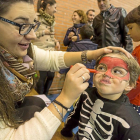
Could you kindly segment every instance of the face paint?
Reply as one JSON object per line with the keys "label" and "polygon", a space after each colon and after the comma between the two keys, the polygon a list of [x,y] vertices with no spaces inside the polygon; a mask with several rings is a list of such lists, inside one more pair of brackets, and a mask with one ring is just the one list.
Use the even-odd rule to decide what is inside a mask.
{"label": "face paint", "polygon": [[106,75],[111,78],[116,78],[120,80],[120,81],[124,80],[128,81],[130,76],[129,72],[128,71],[128,67],[126,63],[121,59],[119,58],[111,57],[105,56],[107,57],[104,57],[101,59],[97,68],[97,73],[102,73]]}

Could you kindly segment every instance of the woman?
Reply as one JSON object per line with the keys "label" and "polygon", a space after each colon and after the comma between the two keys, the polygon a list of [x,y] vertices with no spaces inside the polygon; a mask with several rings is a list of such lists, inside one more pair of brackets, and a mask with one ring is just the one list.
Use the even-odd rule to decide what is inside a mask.
{"label": "woman", "polygon": [[[80,41],[81,39],[80,32],[80,28],[84,26],[87,21],[86,16],[84,12],[85,11],[79,10],[77,10],[73,12],[72,19],[73,23],[73,27],[68,28],[68,29],[67,31],[64,39],[63,42],[65,46],[68,46],[67,49],[68,52],[71,51],[73,44],[73,42]],[[65,74],[67,73],[69,69],[62,69],[58,72],[60,73],[57,73],[57,77],[59,77],[60,79],[61,75],[59,74]]]}
{"label": "woman", "polygon": [[[31,40],[36,38],[35,32],[39,26],[39,22],[35,22],[35,13],[34,9],[33,0],[0,0],[0,78],[0,135],[0,140],[33,140],[50,140],[60,124],[63,117],[66,113],[68,109],[83,91],[88,87],[88,83],[85,81],[89,79],[89,71],[81,64],[77,64],[68,72],[67,77],[65,81],[63,89],[61,93],[57,98],[57,102],[53,103],[47,108],[41,109],[38,104],[37,100],[32,103],[33,97],[29,100],[25,95],[30,92],[30,90],[33,84],[34,69],[46,71],[50,70],[53,71],[58,71],[62,68],[65,68],[78,62],[82,62],[84,57],[83,52],[67,52],[67,53],[59,51],[45,51],[36,47],[31,44]],[[93,51],[88,51],[85,57],[87,57],[86,61],[89,60],[96,59],[100,55],[104,53],[108,53],[112,52],[111,47]],[[34,113],[26,118],[27,114],[31,112],[34,106]],[[115,48],[124,52],[129,56],[129,55],[124,49],[120,48]],[[23,108],[22,112],[19,110]]]}
{"label": "woman", "polygon": [[[63,39],[64,46],[69,46],[71,42],[79,41],[80,39],[79,32],[80,34],[80,29],[84,24],[85,26],[85,24],[87,21],[86,16],[84,12],[85,11],[79,10],[75,10],[77,11],[74,11],[72,16],[73,26],[68,29],[65,36],[64,41]],[[67,51],[69,51],[71,48],[68,47]]]}
{"label": "woman", "polygon": [[[38,0],[37,9],[37,19],[35,19],[41,23],[41,24],[37,32],[36,33],[37,37],[38,38],[33,41],[33,44],[40,48],[45,50],[46,49],[54,51],[55,50],[60,50],[60,45],[58,41],[58,40],[55,39],[54,34],[54,30],[55,20],[54,13],[58,12],[57,11],[56,9],[57,5],[55,0]],[[47,95],[53,81],[54,75],[55,74],[54,72],[46,71],[40,71],[40,78],[37,84],[37,88],[36,89],[39,94],[45,94]]]}

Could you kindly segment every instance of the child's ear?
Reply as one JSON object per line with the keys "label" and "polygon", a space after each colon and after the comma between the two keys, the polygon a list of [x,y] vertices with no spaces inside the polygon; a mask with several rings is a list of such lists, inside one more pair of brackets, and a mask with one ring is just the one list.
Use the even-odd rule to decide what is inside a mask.
{"label": "child's ear", "polygon": [[135,84],[131,84],[131,86],[128,82],[128,84],[125,88],[125,91],[129,91],[133,89],[135,86]]}

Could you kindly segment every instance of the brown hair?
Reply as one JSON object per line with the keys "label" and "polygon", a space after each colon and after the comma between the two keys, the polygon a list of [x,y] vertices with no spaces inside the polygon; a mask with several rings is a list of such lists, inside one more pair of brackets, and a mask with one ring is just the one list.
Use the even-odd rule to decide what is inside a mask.
{"label": "brown hair", "polygon": [[[129,58],[123,53],[117,50],[113,50],[113,52],[111,53],[118,54],[125,63],[127,63],[129,72],[130,74],[130,79],[129,84],[131,85],[135,85],[138,78],[140,74],[140,67],[138,63],[135,59],[131,57],[132,58]],[[108,54],[105,54],[101,56],[97,59],[95,69],[99,64],[99,62],[102,58],[103,57],[107,55]]]}
{"label": "brown hair", "polygon": [[13,94],[12,94],[10,89],[5,80],[3,80],[4,78],[3,74],[1,72],[1,68],[0,70],[0,121],[3,121],[6,125],[10,127],[17,128],[20,124],[22,122],[19,118],[18,120],[17,110],[15,108],[14,99]]}
{"label": "brown hair", "polygon": [[90,25],[86,24],[80,28],[80,34],[83,40],[84,39],[89,39],[93,36],[94,32],[92,27]]}
{"label": "brown hair", "polygon": [[46,9],[47,4],[50,4],[51,6],[55,4],[57,2],[54,0],[38,0],[37,7],[37,11],[38,13],[41,8],[43,11]]}
{"label": "brown hair", "polygon": [[125,22],[126,25],[132,23],[138,23],[136,24],[140,25],[140,4],[139,6],[135,8],[127,14],[127,15],[124,22]]}
{"label": "brown hair", "polygon": [[87,16],[90,11],[95,12],[95,10],[93,9],[89,9],[86,13]]}
{"label": "brown hair", "polygon": [[83,18],[81,20],[80,23],[86,23],[87,22],[87,18],[86,15],[83,10],[76,10],[72,13],[76,13],[75,12],[81,17]]}

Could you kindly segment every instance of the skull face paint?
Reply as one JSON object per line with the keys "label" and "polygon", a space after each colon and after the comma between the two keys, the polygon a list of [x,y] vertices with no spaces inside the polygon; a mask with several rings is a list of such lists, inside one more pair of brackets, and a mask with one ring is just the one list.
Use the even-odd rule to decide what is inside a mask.
{"label": "skull face paint", "polygon": [[100,60],[99,64],[96,68],[97,72],[95,73],[101,73],[111,78],[115,78],[120,80],[121,81],[126,80],[124,81],[128,81],[130,76],[129,72],[128,71],[128,67],[127,65],[122,59],[113,57],[106,56],[104,57]]}

